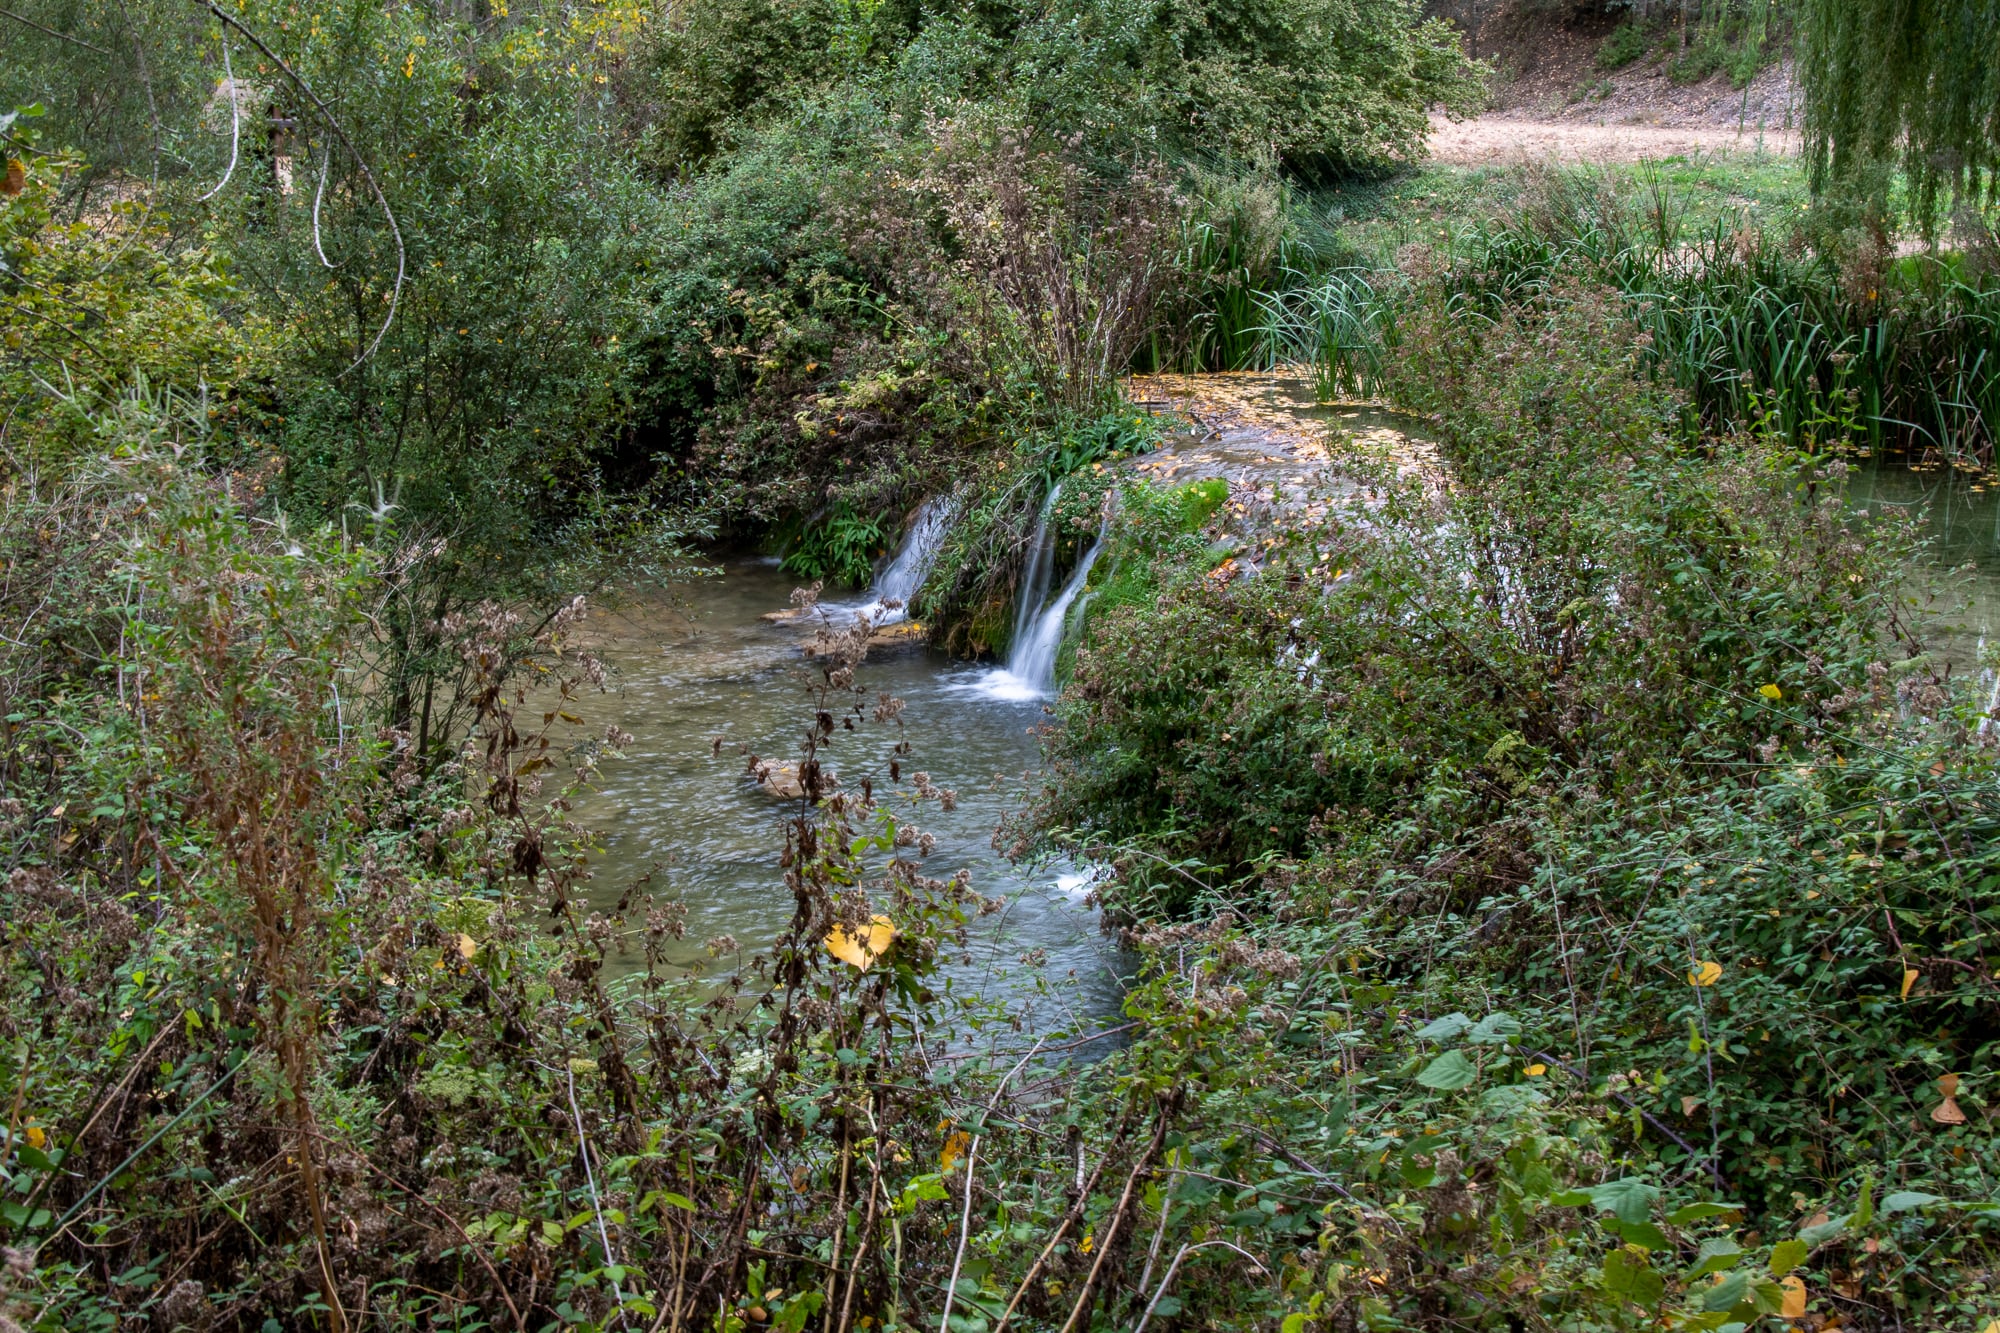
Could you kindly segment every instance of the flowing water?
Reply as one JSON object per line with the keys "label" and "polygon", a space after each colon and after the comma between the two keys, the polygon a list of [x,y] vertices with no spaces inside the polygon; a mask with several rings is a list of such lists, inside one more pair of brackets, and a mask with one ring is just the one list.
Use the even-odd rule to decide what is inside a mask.
{"label": "flowing water", "polygon": [[[605,832],[589,893],[593,906],[605,908],[648,875],[648,890],[686,905],[687,934],[674,961],[697,966],[708,958],[703,941],[732,935],[746,952],[768,946],[788,921],[793,906],[779,869],[783,822],[796,806],[769,796],[745,774],[742,746],[767,759],[794,761],[812,716],[801,649],[807,627],[766,622],[763,613],[784,608],[795,582],[764,561],[732,560],[715,576],[592,618],[597,649],[614,671],[610,694],[590,700],[585,721],[599,728],[611,721],[634,734],[623,759],[605,762],[595,788],[577,806],[582,822]],[[999,997],[1043,1031],[1067,1025],[1102,1026],[1121,1001],[1118,953],[1100,933],[1087,877],[1072,865],[1016,866],[992,849],[991,834],[1040,760],[1032,730],[1046,720],[1040,702],[990,697],[964,687],[991,669],[949,660],[912,642],[873,652],[857,671],[857,684],[905,699],[902,732],[914,752],[901,763],[958,794],[957,808],[948,814],[929,804],[913,817],[938,840],[925,872],[942,879],[965,867],[977,892],[1006,900],[1005,909],[975,923],[973,949],[947,971],[953,986]],[[849,785],[873,771],[881,792],[896,727],[871,725],[858,733],[838,732],[822,757]],[[637,939],[611,966],[620,973],[640,967]],[[886,599],[898,557],[875,591]]]}
{"label": "flowing water", "polygon": [[1080,610],[1079,599],[1084,597],[1088,578],[1102,548],[1109,528],[1109,513],[1101,523],[1098,536],[1052,599],[1049,594],[1056,557],[1054,536],[1047,523],[1062,489],[1056,485],[1045,503],[1030,538],[1030,562],[1023,579],[1009,654],[1005,666],[963,676],[953,685],[974,694],[1003,703],[1027,703],[1054,697],[1057,660],[1073,607]]}

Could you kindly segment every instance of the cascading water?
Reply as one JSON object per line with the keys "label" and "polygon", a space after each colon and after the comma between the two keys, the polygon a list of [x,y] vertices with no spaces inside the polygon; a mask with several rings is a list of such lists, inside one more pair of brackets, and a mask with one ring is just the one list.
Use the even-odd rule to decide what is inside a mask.
{"label": "cascading water", "polygon": [[875,627],[899,623],[908,618],[908,605],[926,578],[955,512],[950,496],[935,496],[921,504],[896,555],[872,583],[866,603],[840,608],[853,616],[867,616]]}
{"label": "cascading water", "polygon": [[1102,521],[1097,538],[1053,599],[1047,597],[1054,566],[1053,538],[1046,527],[1058,493],[1052,492],[1035,529],[1029,566],[1025,574],[1013,641],[1006,665],[982,676],[975,687],[983,695],[1005,701],[1028,701],[1048,698],[1054,691],[1055,669],[1069,614],[1085,591],[1087,579],[1104,543],[1109,524],[1108,513]]}
{"label": "cascading water", "polygon": [[1031,631],[1034,619],[1047,599],[1054,566],[1054,534],[1049,531],[1049,520],[1060,497],[1062,486],[1057,484],[1045,499],[1030,537],[1028,565],[1024,569],[1011,643],[1018,646]]}

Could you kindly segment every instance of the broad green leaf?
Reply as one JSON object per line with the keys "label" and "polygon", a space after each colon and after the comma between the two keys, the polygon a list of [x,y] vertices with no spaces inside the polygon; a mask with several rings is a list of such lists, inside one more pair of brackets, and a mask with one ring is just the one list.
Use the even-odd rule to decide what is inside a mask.
{"label": "broad green leaf", "polygon": [[1649,1220],[1636,1223],[1618,1222],[1615,1227],[1626,1245],[1638,1246],[1649,1251],[1668,1250],[1670,1243],[1662,1231]]}
{"label": "broad green leaf", "polygon": [[1624,1222],[1635,1224],[1648,1220],[1652,1204],[1658,1193],[1655,1187],[1637,1178],[1628,1177],[1591,1187],[1587,1192],[1593,1204],[1602,1211],[1611,1212]]}
{"label": "broad green leaf", "polygon": [[1864,1180],[1857,1209],[1847,1220],[1848,1225],[1857,1228],[1866,1227],[1873,1219],[1875,1210],[1872,1197],[1873,1185],[1872,1180]]}
{"label": "broad green leaf", "polygon": [[1918,1191],[1898,1191],[1886,1195],[1881,1203],[1881,1211],[1885,1214],[1893,1214],[1916,1209],[1944,1201],[1941,1196]]}
{"label": "broad green leaf", "polygon": [[1417,1077],[1417,1082],[1423,1086],[1441,1091],[1456,1091],[1469,1086],[1477,1080],[1478,1070],[1462,1051],[1453,1050],[1445,1053],[1430,1063]]}
{"label": "broad green leaf", "polygon": [[1773,1276],[1782,1278],[1805,1261],[1810,1249],[1803,1241],[1792,1239],[1778,1242],[1773,1248],[1769,1263],[1769,1269]]}
{"label": "broad green leaf", "polygon": [[1702,1242],[1699,1248],[1695,1265],[1688,1273],[1688,1280],[1692,1281],[1708,1274],[1722,1272],[1732,1269],[1740,1262],[1743,1252],[1741,1246],[1730,1237],[1713,1237]]}
{"label": "broad green leaf", "polygon": [[1668,1215],[1668,1221],[1677,1226],[1704,1219],[1742,1210],[1742,1205],[1733,1203],[1713,1202],[1702,1202],[1683,1206]]}
{"label": "broad green leaf", "polygon": [[1750,1293],[1750,1284],[1747,1275],[1741,1272],[1732,1272],[1701,1294],[1702,1307],[1705,1311],[1712,1312],[1728,1311],[1744,1301]]}
{"label": "broad green leaf", "polygon": [[1415,1034],[1418,1038],[1441,1043],[1455,1039],[1473,1027],[1473,1022],[1468,1016],[1460,1012],[1453,1012],[1427,1024]]}
{"label": "broad green leaf", "polygon": [[1497,1011],[1483,1018],[1469,1033],[1469,1040],[1483,1044],[1502,1044],[1510,1037],[1519,1035],[1523,1029],[1519,1021],[1504,1011]]}
{"label": "broad green leaf", "polygon": [[1606,1290],[1625,1297],[1637,1303],[1650,1306],[1658,1303],[1664,1295],[1664,1278],[1642,1260],[1621,1248],[1610,1252],[1604,1260],[1603,1281]]}
{"label": "broad green leaf", "polygon": [[1802,1228],[1798,1234],[1798,1239],[1809,1247],[1818,1245],[1836,1236],[1846,1229],[1848,1218],[1839,1218]]}

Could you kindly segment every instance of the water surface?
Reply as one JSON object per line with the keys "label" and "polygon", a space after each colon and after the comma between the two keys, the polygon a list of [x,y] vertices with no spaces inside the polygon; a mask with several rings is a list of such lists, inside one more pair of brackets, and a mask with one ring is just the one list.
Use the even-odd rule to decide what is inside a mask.
{"label": "water surface", "polygon": [[[634,735],[622,758],[605,762],[595,789],[577,805],[582,822],[605,833],[588,894],[593,906],[607,909],[636,881],[651,874],[650,891],[685,904],[688,930],[674,957],[680,965],[706,963],[703,942],[728,934],[747,951],[767,947],[788,922],[793,905],[778,866],[784,822],[797,808],[762,791],[746,774],[743,747],[767,759],[794,763],[812,715],[802,626],[769,623],[760,616],[786,607],[795,582],[766,561],[729,560],[720,575],[592,615],[594,646],[614,670],[610,693],[588,701],[587,720],[598,728],[611,721]],[[1001,700],[968,688],[993,668],[956,662],[914,643],[872,651],[857,673],[857,683],[904,699],[903,726],[869,724],[859,733],[838,732],[821,757],[852,787],[867,772],[886,801],[888,750],[901,738],[913,747],[903,773],[923,772],[958,795],[954,812],[929,803],[912,816],[938,839],[924,871],[941,880],[965,867],[977,892],[1006,899],[1006,909],[975,924],[972,953],[947,971],[952,986],[1002,998],[1041,1030],[1118,1013],[1118,955],[1100,932],[1084,875],[1067,862],[1034,867],[1012,865],[991,846],[992,833],[1040,762],[1034,730],[1047,720],[1041,699]],[[636,941],[613,972],[628,972],[641,966]]]}

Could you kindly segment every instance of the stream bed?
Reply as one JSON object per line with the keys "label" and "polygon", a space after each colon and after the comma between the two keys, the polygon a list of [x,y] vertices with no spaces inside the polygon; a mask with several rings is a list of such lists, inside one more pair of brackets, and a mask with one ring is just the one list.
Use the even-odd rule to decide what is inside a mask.
{"label": "stream bed", "polygon": [[[800,652],[809,627],[765,621],[764,613],[784,609],[796,581],[765,560],[731,558],[716,575],[591,615],[592,646],[613,671],[608,693],[587,700],[586,723],[615,723],[634,735],[622,758],[608,760],[576,810],[581,822],[604,833],[587,896],[595,909],[607,910],[632,884],[650,874],[649,891],[686,906],[686,935],[673,957],[679,965],[707,963],[706,941],[731,935],[746,954],[767,947],[787,924],[793,907],[779,867],[784,823],[796,806],[767,794],[746,772],[742,746],[767,759],[794,763],[813,712],[805,681],[812,665]],[[993,832],[1040,764],[1034,729],[1047,721],[1042,697],[983,687],[997,668],[951,660],[914,641],[872,650],[855,675],[858,684],[905,700],[901,732],[891,723],[837,734],[821,759],[852,782],[873,771],[882,794],[889,749],[901,738],[913,747],[902,766],[957,794],[953,812],[928,803],[913,818],[938,840],[924,871],[939,879],[967,869],[974,889],[1007,905],[973,924],[973,947],[945,971],[950,986],[1006,1001],[1011,1011],[1038,1031],[1099,1027],[1118,1012],[1122,991],[1119,950],[1100,931],[1087,876],[1069,863],[1012,864],[991,846]],[[607,969],[614,977],[642,966],[636,939]]]}

